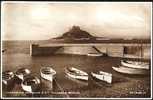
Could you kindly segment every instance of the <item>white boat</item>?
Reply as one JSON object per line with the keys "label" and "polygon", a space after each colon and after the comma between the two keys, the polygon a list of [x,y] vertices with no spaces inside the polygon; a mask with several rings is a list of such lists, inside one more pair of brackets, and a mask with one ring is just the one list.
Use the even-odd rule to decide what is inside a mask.
{"label": "white boat", "polygon": [[131,74],[142,75],[149,74],[149,71],[145,69],[137,69],[123,66],[118,66],[120,67],[112,67],[115,71],[126,74],[130,74],[133,75]]}
{"label": "white boat", "polygon": [[88,79],[88,74],[85,72],[73,67],[67,67],[65,70],[67,76],[68,76],[75,79],[83,80],[87,81]]}
{"label": "white boat", "polygon": [[43,67],[40,69],[41,77],[52,82],[55,77],[56,73],[56,71],[50,67]]}
{"label": "white boat", "polygon": [[87,56],[99,57],[104,55],[102,54],[104,53],[88,53]]}
{"label": "white boat", "polygon": [[24,81],[21,83],[21,86],[23,90],[30,93],[35,92],[40,88],[40,79],[36,77],[32,76],[28,75],[30,76],[25,77]]}
{"label": "white boat", "polygon": [[79,84],[87,86],[88,85],[88,81],[84,81],[73,78],[67,75],[66,76],[66,77],[74,82],[78,83]]}
{"label": "white boat", "polygon": [[132,68],[142,69],[146,69],[149,70],[149,63],[140,62],[134,61],[125,61],[121,60],[121,64],[124,66],[126,66]]}
{"label": "white boat", "polygon": [[98,79],[106,82],[111,84],[112,82],[112,74],[110,73],[105,72],[101,71],[100,71],[96,73],[92,72],[91,73],[92,76]]}

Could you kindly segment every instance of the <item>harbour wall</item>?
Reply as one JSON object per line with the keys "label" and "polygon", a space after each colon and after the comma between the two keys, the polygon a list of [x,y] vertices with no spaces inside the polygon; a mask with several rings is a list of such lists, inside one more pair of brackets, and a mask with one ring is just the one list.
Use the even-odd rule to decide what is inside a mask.
{"label": "harbour wall", "polygon": [[31,44],[30,47],[30,55],[33,56],[45,56],[53,54],[60,48],[62,47],[58,46],[60,47],[41,47],[37,44]]}
{"label": "harbour wall", "polygon": [[[150,46],[143,46],[141,49],[139,46],[139,48],[135,46],[136,47],[128,46],[130,47],[126,46],[118,45],[119,46],[112,45],[114,46],[93,46],[95,47],[91,46],[52,46],[54,47],[50,46],[41,46],[38,44],[31,44],[30,47],[30,55],[33,56],[38,56],[51,55],[56,53],[57,54],[70,54],[87,55],[89,53],[96,53],[101,52],[107,54],[109,56],[115,57],[119,57],[140,58],[140,57],[149,59],[151,57],[150,54],[151,56]],[[126,51],[124,50],[127,49]]]}

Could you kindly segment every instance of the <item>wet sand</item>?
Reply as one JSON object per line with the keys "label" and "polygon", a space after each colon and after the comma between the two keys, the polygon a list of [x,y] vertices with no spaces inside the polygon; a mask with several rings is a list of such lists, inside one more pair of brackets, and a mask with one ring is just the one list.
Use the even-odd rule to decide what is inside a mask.
{"label": "wet sand", "polygon": [[[2,56],[3,71],[8,70],[14,71],[15,72],[18,68],[25,67],[30,69],[34,75],[40,77],[40,73],[39,71],[42,66],[46,66],[51,65],[53,69],[55,69],[57,73],[55,80],[56,82],[54,91],[63,93],[63,95],[55,95],[53,96],[51,95],[47,97],[56,97],[56,98],[60,97],[69,98],[69,97],[94,98],[98,97],[103,98],[116,98],[120,97],[124,98],[145,98],[150,97],[150,75],[146,76],[132,76],[122,74],[117,72],[112,69],[112,66],[116,66],[120,65],[120,62],[121,58],[105,57],[93,57],[74,55],[67,55],[63,54],[48,56],[44,56],[32,57],[28,54],[17,53],[15,54],[11,53],[11,54],[4,53]],[[64,68],[70,66],[72,66],[87,72],[90,76],[90,71],[98,71],[100,70],[108,72],[113,74],[113,82],[111,86],[109,87],[105,85],[100,85],[93,81],[91,77],[89,76],[88,86],[77,82],[70,79],[65,76]],[[23,91],[20,86],[15,86],[13,90],[11,91]],[[6,95],[4,91],[4,96],[7,96],[11,97],[16,95]],[[16,97],[18,97],[22,96],[25,97],[27,95],[20,95]],[[59,89],[59,85],[60,86],[63,90]],[[39,96],[44,97],[43,95],[39,95]]]}

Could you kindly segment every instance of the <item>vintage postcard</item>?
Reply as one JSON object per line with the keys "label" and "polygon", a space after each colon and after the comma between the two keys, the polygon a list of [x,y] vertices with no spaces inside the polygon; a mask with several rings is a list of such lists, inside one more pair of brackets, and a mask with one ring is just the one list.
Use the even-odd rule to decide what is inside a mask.
{"label": "vintage postcard", "polygon": [[139,98],[150,99],[152,96],[152,23],[152,2],[51,2],[3,1],[1,4],[1,98],[6,99],[74,99],[121,99],[126,98],[141,99]]}

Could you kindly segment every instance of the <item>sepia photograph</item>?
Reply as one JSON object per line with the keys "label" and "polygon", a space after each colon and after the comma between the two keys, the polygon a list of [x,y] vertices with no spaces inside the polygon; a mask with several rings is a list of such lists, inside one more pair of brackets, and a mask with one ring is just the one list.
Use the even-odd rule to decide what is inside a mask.
{"label": "sepia photograph", "polygon": [[60,2],[16,1],[3,1],[1,4],[1,98],[6,99],[82,99],[124,99],[122,98],[131,99],[148,99],[152,98],[152,2]]}

